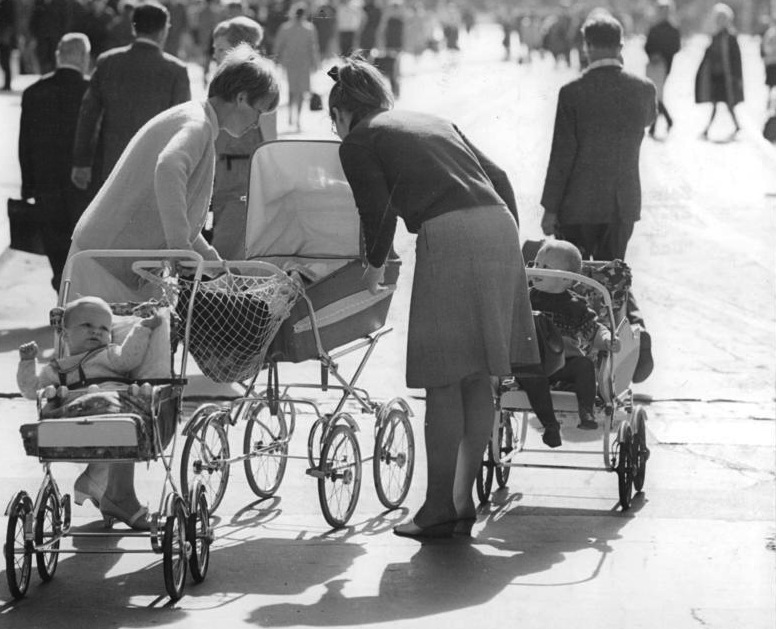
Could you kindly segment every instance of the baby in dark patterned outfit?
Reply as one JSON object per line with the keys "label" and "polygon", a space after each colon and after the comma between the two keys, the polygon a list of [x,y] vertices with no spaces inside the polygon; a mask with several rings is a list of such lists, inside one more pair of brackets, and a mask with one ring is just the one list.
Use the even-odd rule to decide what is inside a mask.
{"label": "baby in dark patterned outfit", "polygon": [[[598,427],[593,414],[596,391],[595,354],[602,350],[619,351],[620,345],[618,338],[612,339],[610,331],[597,320],[596,313],[590,309],[585,299],[570,290],[574,280],[562,278],[533,278],[530,293],[532,308],[543,312],[551,317],[564,339],[565,366],[549,376],[550,384],[561,383],[570,385],[577,397],[579,410],[580,428],[593,430]],[[572,243],[560,240],[548,240],[536,255],[535,267],[541,269],[551,269],[580,273],[582,266],[581,253]]]}

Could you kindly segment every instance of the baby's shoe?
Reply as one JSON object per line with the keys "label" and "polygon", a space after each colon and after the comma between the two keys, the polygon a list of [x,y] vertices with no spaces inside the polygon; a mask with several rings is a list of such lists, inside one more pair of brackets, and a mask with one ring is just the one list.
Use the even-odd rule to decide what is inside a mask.
{"label": "baby's shoe", "polygon": [[551,448],[556,448],[562,445],[560,430],[560,424],[556,423],[545,428],[542,438],[544,444]]}
{"label": "baby's shoe", "polygon": [[594,420],[592,411],[587,409],[579,408],[579,415],[580,421],[577,427],[584,430],[594,430],[598,428],[597,422]]}

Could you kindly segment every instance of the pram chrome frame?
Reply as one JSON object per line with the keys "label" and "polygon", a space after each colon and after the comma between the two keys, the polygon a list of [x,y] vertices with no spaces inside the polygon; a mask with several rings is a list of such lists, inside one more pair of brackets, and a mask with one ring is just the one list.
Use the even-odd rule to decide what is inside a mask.
{"label": "pram chrome frame", "polygon": [[[407,496],[414,468],[414,439],[409,418],[412,414],[408,404],[400,397],[381,404],[371,399],[367,391],[356,385],[379,340],[392,329],[377,326],[341,342],[331,342],[331,327],[323,326],[309,294],[321,285],[314,282],[301,296],[308,314],[303,334],[306,348],[293,356],[267,356],[267,386],[263,389],[257,385],[259,374],[239,385],[243,395],[227,402],[203,404],[194,414],[182,432],[187,439],[180,468],[183,488],[192,474],[206,478],[211,505],[218,507],[227,486],[230,464],[242,461],[252,491],[262,499],[274,495],[282,479],[288,458],[306,459],[308,464],[307,474],[317,480],[319,500],[325,520],[334,528],[343,527],[353,514],[360,491],[362,462],[371,461],[377,494],[386,509],[397,508]],[[275,140],[259,145],[252,158],[247,203],[244,250],[246,260],[260,260],[285,265],[292,262],[365,264],[358,211],[338,157],[339,142],[327,140]],[[278,363],[287,361],[319,360],[321,384],[301,383],[279,384]],[[373,414],[376,436],[373,456],[362,460],[356,434],[359,422],[344,407],[352,399],[361,414]],[[306,456],[290,455],[288,447],[295,428],[297,409],[309,409],[315,418],[308,436]],[[332,411],[326,412],[317,401],[292,395],[297,389],[342,392]],[[247,422],[242,455],[231,457],[227,429],[244,418]],[[351,378],[343,376],[337,363],[341,357],[359,351],[364,352]],[[338,271],[319,277],[323,283]]]}
{"label": "pram chrome frame", "polygon": [[[146,383],[151,385],[150,397],[151,421],[154,428],[153,453],[150,458],[105,458],[39,457],[44,468],[44,476],[34,501],[25,490],[17,492],[10,501],[5,512],[8,522],[4,556],[9,589],[16,600],[24,597],[30,581],[32,557],[35,553],[39,575],[45,583],[53,578],[60,554],[103,554],[148,553],[162,554],[165,587],[172,601],[183,596],[187,567],[196,583],[205,579],[209,567],[210,547],[214,539],[205,489],[200,484],[193,484],[184,499],[171,472],[177,439],[176,431],[173,426],[168,455],[162,440],[159,419],[162,394],[169,392],[175,403],[174,424],[180,421],[182,390],[186,383],[187,337],[192,308],[190,302],[185,326],[186,334],[181,354],[178,376],[174,375],[175,359],[171,354],[171,378],[141,378],[134,380],[110,377],[109,381],[134,387]],[[149,531],[129,530],[81,531],[71,530],[72,508],[70,495],[62,492],[54,478],[51,465],[56,462],[89,462],[149,461],[161,459],[165,474],[158,510],[149,514]],[[61,309],[68,301],[73,267],[81,260],[92,258],[129,258],[140,261],[132,265],[135,270],[145,267],[158,267],[157,259],[191,260],[195,269],[195,281],[200,282],[202,259],[199,254],[188,250],[86,250],[73,255],[65,266],[58,304]],[[150,538],[151,550],[131,548],[82,549],[60,547],[61,541],[67,538],[126,538]],[[125,419],[133,415],[120,413],[111,415],[91,415],[76,419],[85,424]],[[55,345],[58,356],[62,356],[63,349],[57,328]],[[38,413],[48,398],[42,391],[38,395]],[[62,397],[67,394],[67,387],[59,387],[56,394]],[[113,524],[106,518],[109,527]]]}
{"label": "pram chrome frame", "polygon": [[[634,404],[630,381],[635,362],[624,365],[624,372],[630,371],[627,386],[616,380],[617,370],[614,352],[605,351],[597,372],[598,392],[596,403],[596,416],[601,426],[602,450],[562,449],[551,453],[546,450],[525,448],[529,417],[532,410],[527,395],[512,378],[501,381],[495,396],[496,413],[492,435],[484,453],[483,462],[477,478],[476,489],[481,502],[489,501],[494,475],[499,488],[506,487],[511,467],[617,472],[619,501],[623,511],[630,507],[633,489],[639,492],[643,489],[649,452],[646,442],[646,427],[647,413],[643,407]],[[611,295],[606,287],[594,279],[573,272],[547,269],[526,268],[527,278],[554,278],[567,279],[586,286],[600,294],[606,310],[606,324],[613,336],[618,327]],[[576,465],[536,462],[524,463],[519,460],[525,454],[530,455],[538,454],[555,457],[565,453],[584,457],[603,455],[603,465]],[[552,391],[551,395],[556,414],[577,414],[576,394],[566,391]],[[637,333],[634,338],[637,346],[639,338]]]}

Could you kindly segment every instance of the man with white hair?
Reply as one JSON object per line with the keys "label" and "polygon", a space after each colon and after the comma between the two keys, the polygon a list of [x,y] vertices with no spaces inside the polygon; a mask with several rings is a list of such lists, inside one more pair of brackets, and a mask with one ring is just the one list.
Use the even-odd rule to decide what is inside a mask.
{"label": "man with white hair", "polygon": [[62,272],[70,245],[70,238],[75,225],[91,198],[90,192],[80,190],[73,185],[70,178],[74,140],[81,101],[89,83],[85,76],[90,60],[90,46],[88,38],[83,33],[66,33],[59,42],[56,51],[56,71],[44,76],[25,90],[22,94],[19,145],[18,149],[22,182],[21,196],[25,199],[34,199],[45,218],[40,228],[45,251],[53,271],[52,286],[58,291]]}

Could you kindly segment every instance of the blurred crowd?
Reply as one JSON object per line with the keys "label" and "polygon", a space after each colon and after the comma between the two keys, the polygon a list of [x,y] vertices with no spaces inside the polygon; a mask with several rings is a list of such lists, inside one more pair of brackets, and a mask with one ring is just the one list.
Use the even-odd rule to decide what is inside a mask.
{"label": "blurred crowd", "polygon": [[[418,55],[428,49],[457,49],[459,32],[473,28],[475,12],[468,3],[443,0],[432,4],[418,0],[313,0],[304,3],[308,18],[314,27],[321,58],[362,49],[367,55],[373,50],[403,51]],[[0,52],[4,69],[13,50],[18,50],[19,70],[22,74],[44,74],[54,69],[56,45],[66,32],[86,33],[91,45],[91,55],[94,60],[105,50],[132,43],[131,11],[144,0],[0,0]],[[240,15],[257,20],[265,28],[262,49],[267,56],[274,56],[276,38],[282,25],[291,18],[292,0],[162,0],[170,14],[170,27],[164,50],[186,61],[201,61],[206,67],[211,63],[213,27],[219,22]]]}

